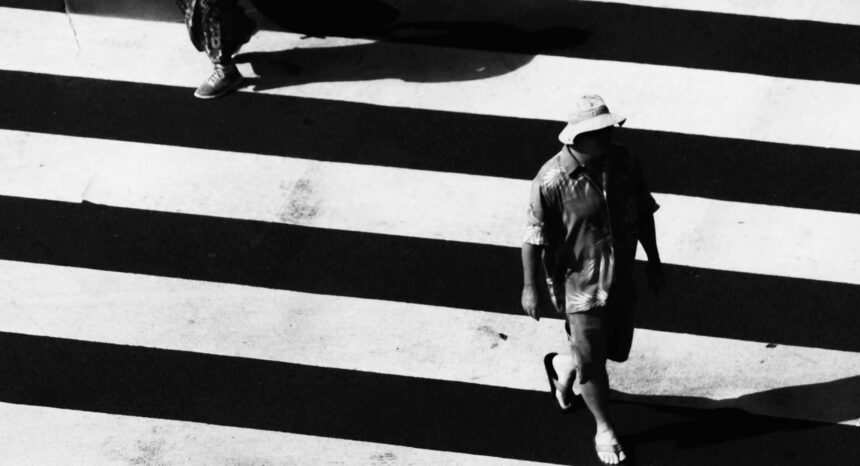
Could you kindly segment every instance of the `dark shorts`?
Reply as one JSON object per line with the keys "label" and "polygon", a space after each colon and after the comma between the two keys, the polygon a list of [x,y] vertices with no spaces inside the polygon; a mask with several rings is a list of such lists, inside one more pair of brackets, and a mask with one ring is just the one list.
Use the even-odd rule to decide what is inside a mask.
{"label": "dark shorts", "polygon": [[593,364],[603,364],[607,359],[618,362],[627,361],[631,349],[634,330],[635,296],[631,287],[624,290],[612,290],[606,305],[586,312],[566,313],[565,327],[572,355],[576,358],[579,374],[587,379],[592,370]]}

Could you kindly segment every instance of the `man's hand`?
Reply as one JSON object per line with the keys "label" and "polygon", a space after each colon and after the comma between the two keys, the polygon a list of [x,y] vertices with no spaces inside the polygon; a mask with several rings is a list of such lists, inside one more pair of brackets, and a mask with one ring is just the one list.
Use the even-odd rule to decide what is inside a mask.
{"label": "man's hand", "polygon": [[646,268],[646,276],[651,290],[655,296],[659,296],[661,291],[664,289],[666,280],[661,261],[648,261]]}
{"label": "man's hand", "polygon": [[531,317],[537,321],[539,320],[538,309],[538,292],[535,285],[524,285],[522,293],[521,304],[524,311]]}

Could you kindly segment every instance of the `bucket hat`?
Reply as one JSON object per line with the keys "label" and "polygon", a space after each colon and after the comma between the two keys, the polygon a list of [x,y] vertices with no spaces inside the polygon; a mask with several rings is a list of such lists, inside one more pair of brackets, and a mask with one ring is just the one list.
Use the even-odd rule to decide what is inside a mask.
{"label": "bucket hat", "polygon": [[574,138],[578,135],[587,132],[594,131],[615,125],[621,125],[626,121],[625,117],[610,112],[603,99],[597,95],[583,95],[577,102],[577,110],[569,117],[567,126],[563,129],[559,135],[559,141],[565,144],[573,144]]}

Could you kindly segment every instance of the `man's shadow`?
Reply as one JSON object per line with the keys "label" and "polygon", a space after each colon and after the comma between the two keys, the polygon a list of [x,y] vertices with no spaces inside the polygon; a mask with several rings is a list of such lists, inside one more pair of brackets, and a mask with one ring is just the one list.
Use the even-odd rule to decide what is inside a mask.
{"label": "man's shadow", "polygon": [[311,36],[324,36],[328,35],[352,37],[368,35],[393,22],[400,16],[400,11],[382,0],[324,0],[302,1],[266,0],[249,0],[255,9],[266,18],[282,29]]}
{"label": "man's shadow", "polygon": [[663,441],[676,441],[679,448],[692,448],[765,435],[772,432],[802,430],[828,424],[857,421],[860,417],[860,375],[828,382],[779,388],[750,394],[731,399],[717,400],[695,397],[638,395],[612,391],[612,399],[621,404],[633,403],[656,406],[661,411],[677,414],[699,413],[688,420],[659,425],[623,436],[633,446]]}
{"label": "man's shadow", "polygon": [[[537,54],[582,43],[587,40],[589,33],[572,28],[562,27],[530,32],[513,25],[484,22],[396,22],[399,11],[377,0],[328,0],[299,7],[295,2],[254,2],[259,12],[283,29],[311,36],[338,36],[367,38],[377,42],[346,46],[292,49],[270,52],[257,52],[238,54],[235,60],[240,63],[250,63],[257,77],[249,80],[259,90],[317,82],[336,82],[387,79],[398,79],[410,82],[450,82],[482,79],[506,74],[528,64]],[[474,50],[503,50],[507,53],[487,53]],[[427,45],[433,47],[405,47],[399,44]]]}

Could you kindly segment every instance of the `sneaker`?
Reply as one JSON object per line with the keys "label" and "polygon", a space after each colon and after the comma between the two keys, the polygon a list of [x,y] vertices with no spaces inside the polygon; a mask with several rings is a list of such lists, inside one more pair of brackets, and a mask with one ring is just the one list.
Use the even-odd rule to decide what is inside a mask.
{"label": "sneaker", "polygon": [[195,97],[203,99],[210,99],[220,97],[234,89],[241,84],[243,77],[234,63],[227,66],[216,65],[215,69],[210,76],[194,93]]}

